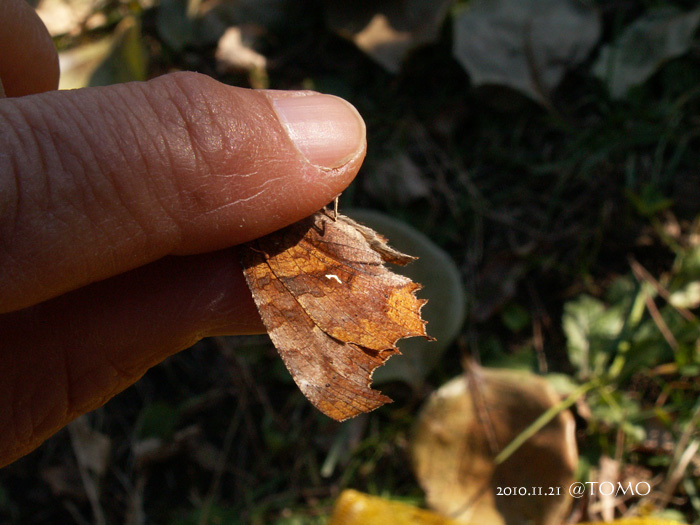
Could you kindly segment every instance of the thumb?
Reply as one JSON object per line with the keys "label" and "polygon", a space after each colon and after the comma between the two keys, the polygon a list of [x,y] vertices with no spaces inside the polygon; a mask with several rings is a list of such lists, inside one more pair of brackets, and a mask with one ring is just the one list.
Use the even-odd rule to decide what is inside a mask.
{"label": "thumb", "polygon": [[177,73],[146,82],[65,92],[52,92],[20,98],[0,100],[0,146],[7,159],[0,182],[0,250],[0,312],[15,311],[170,255],[206,253],[258,237],[309,215],[337,196],[353,179],[365,154],[365,123],[353,107],[339,98],[308,92],[255,91],[229,87],[196,73]]}
{"label": "thumb", "polygon": [[364,124],[355,109],[339,99],[307,92],[289,93],[235,89],[193,73],[167,75],[150,82],[0,100],[0,153],[5,161],[0,166],[0,309],[0,359],[6,372],[0,391],[0,467],[31,450],[78,415],[95,408],[137,380],[151,366],[208,334],[258,331],[261,324],[232,249],[215,251],[273,231],[313,213],[342,191],[356,174],[365,152]]}

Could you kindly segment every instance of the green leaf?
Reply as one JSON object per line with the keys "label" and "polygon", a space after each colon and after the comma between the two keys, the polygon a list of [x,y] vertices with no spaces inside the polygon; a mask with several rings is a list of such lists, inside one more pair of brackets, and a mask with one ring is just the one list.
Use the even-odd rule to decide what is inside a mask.
{"label": "green leaf", "polygon": [[579,388],[580,384],[574,380],[571,376],[560,373],[549,373],[544,377],[559,395],[563,396],[567,396],[571,394]]}
{"label": "green leaf", "polygon": [[[687,308],[691,308],[695,298],[695,292],[700,274],[700,246],[692,246],[680,253],[675,262],[676,271],[668,288],[675,294],[680,294],[675,298],[679,301],[683,300],[688,304]],[[677,304],[672,300],[672,304]]]}
{"label": "green leaf", "polygon": [[645,436],[642,413],[639,402],[631,398],[626,392],[604,387],[593,391],[588,397],[588,403],[595,420],[622,429],[629,438],[636,442],[641,442]]}
{"label": "green leaf", "polygon": [[605,304],[599,300],[587,295],[583,295],[576,299],[566,304],[564,308],[563,321],[563,329],[567,338],[567,350],[570,361],[577,369],[579,378],[585,379],[602,375],[612,353],[612,344],[622,330],[624,323],[623,309],[619,307],[606,308]]}
{"label": "green leaf", "polygon": [[631,87],[641,84],[654,74],[666,61],[684,54],[689,50],[693,40],[693,36],[700,22],[700,9],[684,13],[674,8],[665,8],[652,11],[641,17],[627,28],[612,45],[604,46],[593,68],[593,74],[605,82],[613,98],[623,98]]}

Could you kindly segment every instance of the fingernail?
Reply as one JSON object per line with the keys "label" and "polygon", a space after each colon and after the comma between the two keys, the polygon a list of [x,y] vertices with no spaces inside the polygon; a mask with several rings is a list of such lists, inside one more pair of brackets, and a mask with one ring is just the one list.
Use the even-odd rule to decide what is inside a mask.
{"label": "fingernail", "polygon": [[342,166],[357,155],[364,148],[366,131],[364,121],[354,107],[342,99],[334,96],[314,93],[302,96],[291,96],[280,93],[267,92],[280,121],[297,148],[312,164],[326,168],[336,168]]}

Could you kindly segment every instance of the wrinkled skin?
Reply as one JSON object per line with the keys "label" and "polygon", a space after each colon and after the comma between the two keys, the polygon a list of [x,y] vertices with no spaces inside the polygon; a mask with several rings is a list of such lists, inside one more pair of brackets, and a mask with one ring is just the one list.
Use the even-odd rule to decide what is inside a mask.
{"label": "wrinkled skin", "polygon": [[41,21],[23,0],[0,1],[0,78],[3,88],[0,104],[0,435],[0,467],[29,452],[77,416],[96,408],[140,378],[150,367],[208,335],[254,333],[264,330],[242,275],[233,246],[274,231],[313,213],[338,195],[353,179],[365,155],[364,128],[360,123],[361,136],[338,164],[313,165],[290,139],[275,112],[273,100],[286,94],[230,88],[198,74],[176,73],[145,82],[65,92],[56,91],[59,72],[55,48]]}

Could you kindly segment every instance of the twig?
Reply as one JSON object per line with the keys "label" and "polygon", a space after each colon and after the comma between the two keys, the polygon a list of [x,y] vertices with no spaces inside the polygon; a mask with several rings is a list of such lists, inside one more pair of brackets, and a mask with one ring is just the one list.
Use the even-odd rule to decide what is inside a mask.
{"label": "twig", "polygon": [[673,459],[669,468],[668,474],[663,484],[660,498],[664,506],[669,502],[676,487],[680,482],[688,466],[697,453],[700,448],[700,439],[695,439],[691,441],[693,434],[697,433],[700,426],[700,399],[696,404],[693,415],[685,428],[678,441]]}
{"label": "twig", "polygon": [[628,260],[635,277],[638,281],[645,281],[652,285],[659,295],[663,298],[674,308],[688,321],[692,322],[697,319],[695,315],[686,308],[676,306],[671,301],[670,292],[664,287],[638,262],[634,258],[630,257]]}
{"label": "twig", "polygon": [[80,418],[68,425],[68,429],[71,443],[77,462],[79,473],[87,496],[90,504],[94,519],[95,525],[106,525],[106,520],[100,502],[99,491],[95,480],[90,473],[86,464],[84,453],[79,444],[80,438],[77,432],[85,431],[87,424],[84,419]]}
{"label": "twig", "polygon": [[546,374],[548,371],[548,365],[544,349],[543,320],[545,313],[535,287],[530,283],[528,283],[528,291],[534,307],[532,327],[533,329],[533,345],[535,349],[538,362],[538,369],[541,374]]}
{"label": "twig", "polygon": [[668,326],[661,315],[653,299],[649,294],[646,294],[645,300],[647,308],[649,311],[652,318],[656,324],[659,330],[669,345],[674,351],[678,351],[678,343]]}

